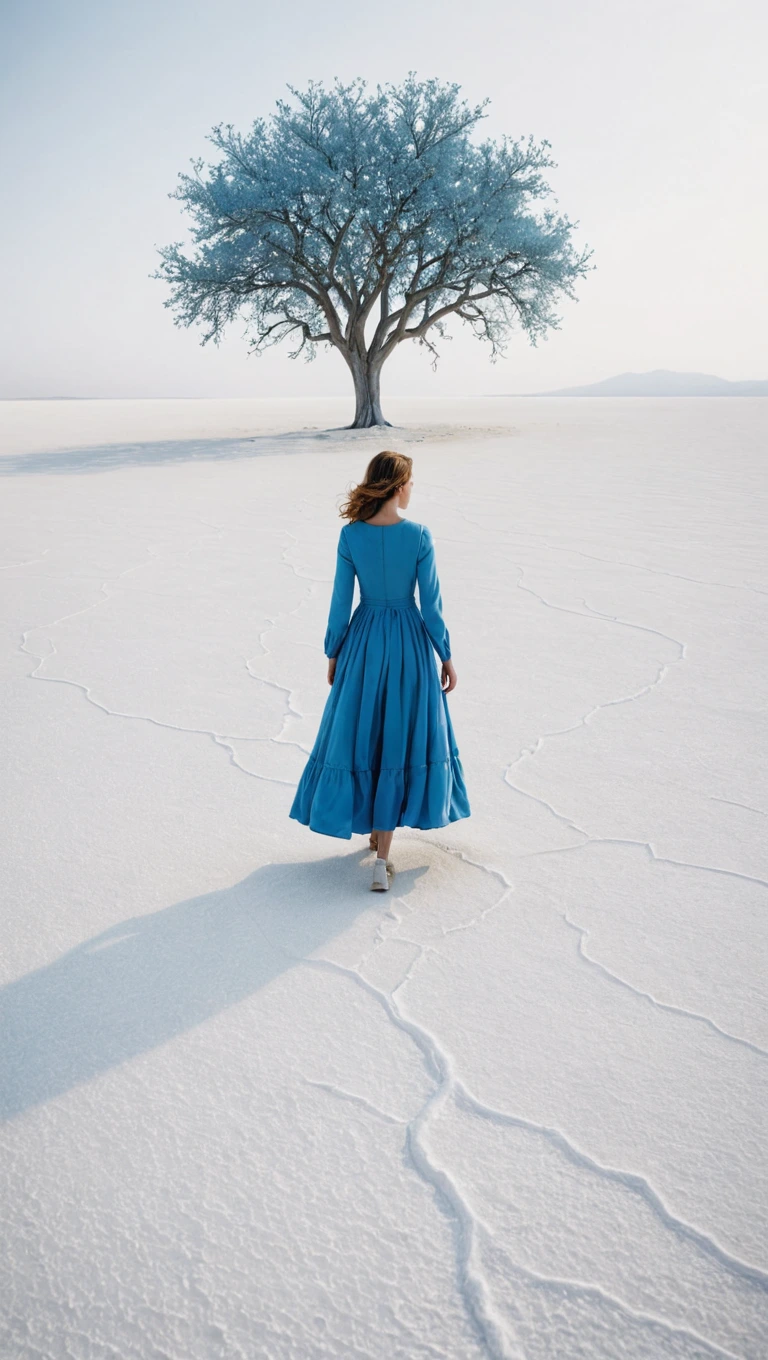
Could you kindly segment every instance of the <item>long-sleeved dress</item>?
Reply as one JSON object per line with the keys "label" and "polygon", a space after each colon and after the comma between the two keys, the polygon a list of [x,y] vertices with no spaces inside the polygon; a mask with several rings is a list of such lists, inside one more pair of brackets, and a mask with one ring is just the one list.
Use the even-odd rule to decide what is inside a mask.
{"label": "long-sleeved dress", "polygon": [[[314,743],[288,815],[322,834],[349,839],[353,835],[405,826],[432,829],[471,815],[460,756],[433,652],[444,662],[451,656],[449,632],[444,622],[432,534],[426,526],[405,519],[394,525],[373,525],[363,521],[350,521],[340,530],[334,583],[324,647],[325,655],[338,661]],[[355,579],[359,580],[360,600],[350,619]],[[418,583],[419,606],[413,594]]]}

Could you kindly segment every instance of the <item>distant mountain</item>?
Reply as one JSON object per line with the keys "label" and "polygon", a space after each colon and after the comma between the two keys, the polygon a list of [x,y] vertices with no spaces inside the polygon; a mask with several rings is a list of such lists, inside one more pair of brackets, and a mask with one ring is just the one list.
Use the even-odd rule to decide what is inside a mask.
{"label": "distant mountain", "polygon": [[543,392],[519,394],[530,396],[661,397],[746,396],[768,396],[768,381],[759,380],[732,382],[712,375],[696,373],[684,373],[660,369],[645,373],[624,373],[593,384]]}

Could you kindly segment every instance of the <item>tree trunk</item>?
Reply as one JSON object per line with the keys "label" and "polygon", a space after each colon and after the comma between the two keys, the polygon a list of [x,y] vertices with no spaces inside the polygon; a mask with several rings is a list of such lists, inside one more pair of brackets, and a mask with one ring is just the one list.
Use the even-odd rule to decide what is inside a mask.
{"label": "tree trunk", "polygon": [[348,359],[354,382],[356,405],[354,422],[348,427],[353,429],[392,425],[382,415],[380,400],[380,385],[381,365],[370,366],[365,356],[352,352]]}

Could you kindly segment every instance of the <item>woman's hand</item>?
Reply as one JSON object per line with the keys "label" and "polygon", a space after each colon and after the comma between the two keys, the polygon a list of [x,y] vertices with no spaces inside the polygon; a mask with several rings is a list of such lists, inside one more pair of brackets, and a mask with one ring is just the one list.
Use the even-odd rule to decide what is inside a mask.
{"label": "woman's hand", "polygon": [[334,676],[337,662],[337,658],[330,658],[328,664],[328,672],[327,677],[329,685],[333,684]]}
{"label": "woman's hand", "polygon": [[449,659],[442,663],[441,678],[441,685],[443,692],[447,694],[453,690],[457,683],[457,678],[455,669],[451,660]]}

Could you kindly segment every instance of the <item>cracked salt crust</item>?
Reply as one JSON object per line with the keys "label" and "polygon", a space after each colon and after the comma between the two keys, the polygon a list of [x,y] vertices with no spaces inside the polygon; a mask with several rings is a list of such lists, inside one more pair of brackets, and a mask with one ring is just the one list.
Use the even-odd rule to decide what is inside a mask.
{"label": "cracked salt crust", "polygon": [[768,1345],[765,1147],[768,1093],[765,630],[764,403],[741,403],[737,439],[731,403],[557,403],[472,403],[450,429],[425,403],[410,410],[416,485],[410,513],[434,529],[460,679],[452,700],[474,817],[442,832],[396,834],[392,898],[370,906],[365,846],[340,848],[291,824],[286,810],[328,692],[321,642],[330,592],[338,494],[358,476],[379,435],[324,430],[328,406],[305,404],[290,436],[284,407],[250,407],[247,439],[241,406],[98,404],[47,436],[45,411],[10,412],[17,442],[3,463],[4,747],[12,832],[1,1011],[12,1041],[3,1051],[6,1350],[18,1357],[299,1357],[581,1358],[762,1357]]}

